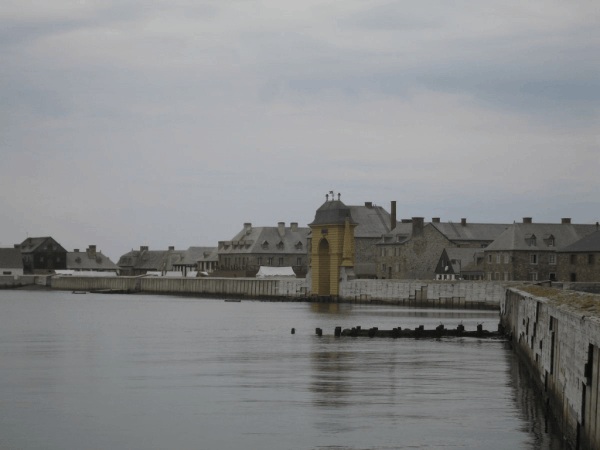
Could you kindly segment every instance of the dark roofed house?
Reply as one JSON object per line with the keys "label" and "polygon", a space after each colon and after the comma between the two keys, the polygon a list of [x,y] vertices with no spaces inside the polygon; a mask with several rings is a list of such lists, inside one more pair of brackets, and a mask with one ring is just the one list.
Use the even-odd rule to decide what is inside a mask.
{"label": "dark roofed house", "polygon": [[557,250],[557,279],[560,281],[583,282],[600,282],[600,234],[599,225],[597,222],[595,226],[595,231],[565,247]]}
{"label": "dark roofed house", "polygon": [[66,270],[67,251],[56,241],[51,237],[34,237],[25,239],[20,245],[20,248],[23,261],[24,274],[53,274],[57,270]]}
{"label": "dark roofed house", "polygon": [[184,251],[177,251],[173,246],[166,250],[149,250],[149,246],[141,246],[139,251],[131,251],[121,256],[117,264],[119,267],[120,275],[127,276],[134,276],[143,275],[149,272],[160,272],[164,274],[167,272],[174,271],[173,266],[183,255]]}
{"label": "dark roofed house", "polygon": [[480,251],[476,248],[464,248],[452,247],[450,248],[445,248],[442,252],[442,254],[435,270],[437,280],[451,280],[462,279],[462,271],[468,266],[476,261],[477,255]]}
{"label": "dark roofed house", "polygon": [[218,261],[218,247],[208,247],[209,250],[203,252],[202,256],[196,261],[197,267],[198,272],[203,272],[207,274],[211,274],[213,272],[217,269]]}
{"label": "dark roofed house", "polygon": [[192,271],[196,271],[197,269],[198,260],[203,259],[206,252],[211,253],[217,247],[189,247],[180,257],[173,265],[173,270],[177,271],[182,273],[182,276],[187,276],[188,273]]}
{"label": "dark roofed house", "polygon": [[20,247],[17,243],[13,248],[0,248],[0,275],[8,275],[12,276],[17,275],[23,275],[24,271],[23,262]]}
{"label": "dark roofed house", "polygon": [[488,280],[526,281],[553,280],[558,280],[558,252],[597,230],[595,225],[572,224],[569,218],[562,219],[562,223],[533,223],[532,218],[524,218],[522,223],[511,224],[494,242],[484,249],[485,256],[482,267]]}
{"label": "dark roofed house", "polygon": [[90,245],[84,252],[80,252],[79,249],[67,253],[67,270],[81,271],[114,272],[118,272],[119,267],[110,260],[107,256],[103,255],[101,251],[96,251],[96,245]]}

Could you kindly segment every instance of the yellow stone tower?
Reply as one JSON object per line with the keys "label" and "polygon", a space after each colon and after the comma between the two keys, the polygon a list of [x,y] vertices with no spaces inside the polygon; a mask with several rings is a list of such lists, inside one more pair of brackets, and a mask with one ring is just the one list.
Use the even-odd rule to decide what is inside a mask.
{"label": "yellow stone tower", "polygon": [[312,277],[312,294],[322,296],[339,296],[339,281],[347,276],[347,272],[353,272],[354,262],[354,229],[358,225],[351,217],[350,210],[340,199],[338,193],[338,200],[334,200],[334,196],[332,191],[330,200],[327,194],[326,201],[316,212],[315,219],[309,226],[312,231],[311,267]]}

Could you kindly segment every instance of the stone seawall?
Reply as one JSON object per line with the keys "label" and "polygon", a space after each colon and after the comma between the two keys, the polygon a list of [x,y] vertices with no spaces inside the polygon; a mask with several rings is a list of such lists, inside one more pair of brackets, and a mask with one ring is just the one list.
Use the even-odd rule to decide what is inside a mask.
{"label": "stone seawall", "polygon": [[568,442],[575,449],[600,449],[600,338],[600,296],[596,295],[561,291],[554,289],[530,286],[520,288],[508,288],[501,306],[501,321],[508,333],[512,333],[512,341],[515,349],[529,367],[549,407],[556,417]]}
{"label": "stone seawall", "polygon": [[344,302],[369,302],[388,303],[409,306],[468,309],[472,308],[481,309],[499,309],[500,302],[504,299],[505,287],[499,283],[477,281],[471,282],[467,281],[457,282],[382,280],[364,280],[360,279],[340,283],[340,300]]}
{"label": "stone seawall", "polygon": [[288,280],[274,279],[238,278],[210,278],[142,277],[84,277],[70,276],[68,277],[52,277],[51,285],[53,289],[66,290],[103,290],[110,289],[137,292],[207,296],[226,296],[258,298],[281,297],[287,297],[298,298],[306,295],[304,279],[294,279]]}
{"label": "stone seawall", "polygon": [[[305,279],[210,278],[119,277],[51,277],[51,288],[65,290],[97,290],[108,289],[140,292],[206,296],[219,295],[255,298],[277,298],[310,299],[310,292],[307,288]],[[500,302],[504,297],[505,287],[499,284],[484,282],[452,282],[375,280],[354,280],[340,283],[341,290],[339,298],[330,300],[351,303],[385,303],[415,307],[498,309]],[[316,301],[325,301],[322,297]]]}

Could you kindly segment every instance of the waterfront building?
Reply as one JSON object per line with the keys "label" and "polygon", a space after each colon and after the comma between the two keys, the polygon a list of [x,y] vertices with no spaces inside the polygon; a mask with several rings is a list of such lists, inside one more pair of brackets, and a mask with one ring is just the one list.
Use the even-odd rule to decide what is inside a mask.
{"label": "waterfront building", "polygon": [[23,270],[24,274],[53,274],[55,270],[66,270],[67,258],[67,251],[55,240],[51,237],[32,237],[26,239],[19,245],[23,262]]}
{"label": "waterfront building", "polygon": [[559,281],[584,282],[600,282],[600,235],[599,224],[595,223],[596,231],[565,247],[556,251],[557,263],[557,277]]}
{"label": "waterfront building", "polygon": [[198,261],[203,258],[205,253],[211,253],[216,247],[189,247],[186,251],[182,253],[180,257],[177,261],[173,263],[173,271],[180,272],[182,276],[188,276],[188,273],[199,270],[198,267]]}
{"label": "waterfront building", "polygon": [[81,252],[77,248],[72,252],[67,252],[67,260],[66,269],[78,272],[84,271],[85,272],[116,272],[120,269],[116,264],[111,261],[109,257],[103,255],[101,251],[97,251],[96,245],[90,245],[85,251]]}
{"label": "waterfront building", "polygon": [[133,250],[121,256],[117,264],[119,267],[120,275],[131,276],[143,275],[149,272],[159,272],[164,275],[168,272],[174,271],[173,266],[183,255],[184,251],[178,250],[171,246],[166,250],[149,250],[149,246],[141,246],[139,250]]}
{"label": "waterfront building", "polygon": [[20,246],[19,244],[15,244],[14,248],[0,248],[0,275],[8,276],[23,275],[24,273],[24,269]]}
{"label": "waterfront building", "polygon": [[261,266],[286,267],[292,267],[297,277],[302,278],[306,276],[308,264],[307,257],[307,238],[311,228],[299,227],[297,222],[292,222],[288,228],[284,222],[279,222],[277,227],[253,227],[251,223],[245,223],[242,230],[235,235],[231,240],[218,242],[217,256],[218,260],[218,269],[213,272],[214,275],[228,277],[254,277]]}
{"label": "waterfront building", "polygon": [[335,201],[332,192],[332,199],[328,200],[316,211],[315,218],[309,225],[312,231],[311,244],[311,276],[312,294],[320,296],[339,296],[339,282],[355,278],[354,270],[355,258],[355,239],[354,232],[358,225],[352,216],[350,208],[339,199]]}
{"label": "waterfront building", "polygon": [[196,262],[197,272],[203,272],[207,274],[211,274],[217,269],[218,263],[218,247],[206,247],[206,249],[200,257]]}
{"label": "waterfront building", "polygon": [[521,223],[515,223],[511,225],[492,243],[484,249],[484,260],[482,266],[488,280],[523,281],[558,280],[558,252],[597,230],[595,225],[571,224],[571,218],[563,218],[561,224],[543,223],[533,223],[532,218],[526,216]]}

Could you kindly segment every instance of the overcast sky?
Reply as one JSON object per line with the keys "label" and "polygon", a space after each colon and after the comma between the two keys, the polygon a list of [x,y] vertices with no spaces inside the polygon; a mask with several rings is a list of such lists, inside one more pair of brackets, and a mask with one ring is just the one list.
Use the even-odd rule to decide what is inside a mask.
{"label": "overcast sky", "polygon": [[154,249],[208,245],[231,238],[247,221],[256,226],[296,221],[306,226],[330,190],[340,191],[346,204],[374,203],[388,208],[391,200],[398,201],[398,218],[418,216],[456,221],[511,223],[529,215],[536,221],[558,222],[567,216],[580,223],[595,223],[600,217],[600,9],[596,0],[499,1],[269,0],[167,0],[0,0],[0,188],[2,195],[0,246],[12,246],[30,236],[52,236],[70,251],[94,244],[115,262],[121,254],[145,244]]}

